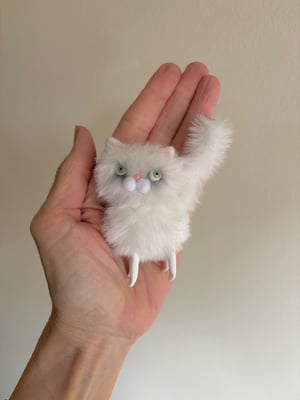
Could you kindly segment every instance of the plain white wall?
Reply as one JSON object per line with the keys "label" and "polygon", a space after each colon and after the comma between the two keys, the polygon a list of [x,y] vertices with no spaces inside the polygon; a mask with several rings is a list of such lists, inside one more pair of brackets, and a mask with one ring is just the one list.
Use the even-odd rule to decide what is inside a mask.
{"label": "plain white wall", "polygon": [[217,114],[230,119],[236,130],[234,145],[223,169],[207,188],[207,192],[193,222],[193,236],[188,245],[180,272],[162,313],[150,332],[136,344],[124,365],[112,398],[136,400],[171,400],[194,399],[217,400],[297,400],[300,394],[299,308],[300,172],[299,108],[300,104],[300,2],[296,0],[187,0],[146,1],[62,0],[1,0],[0,5],[0,186],[0,269],[0,397],[9,396],[31,353],[50,310],[48,294],[38,256],[28,230],[30,219],[45,197],[57,166],[70,148],[74,124],[84,124],[92,130],[99,149],[105,137],[111,133],[122,113],[138,93],[151,73],[161,62],[174,61],[182,67],[194,60],[203,60],[222,81],[223,91]]}

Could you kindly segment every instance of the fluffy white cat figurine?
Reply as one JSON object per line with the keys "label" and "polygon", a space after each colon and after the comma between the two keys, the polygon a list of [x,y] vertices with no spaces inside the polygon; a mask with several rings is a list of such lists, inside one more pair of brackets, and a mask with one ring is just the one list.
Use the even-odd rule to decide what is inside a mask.
{"label": "fluffy white cat figurine", "polygon": [[170,280],[174,279],[176,275],[176,253],[181,250],[182,246],[189,236],[190,214],[199,200],[204,182],[208,180],[223,161],[231,142],[232,130],[223,122],[211,119],[199,114],[189,127],[182,155],[178,155],[173,147],[147,143],[141,144],[132,144],[123,143],[112,137],[108,138],[103,152],[97,162],[94,173],[95,177],[97,198],[105,202],[105,208],[102,232],[106,240],[114,251],[116,255],[129,258],[129,287],[133,286],[137,280],[140,262],[165,260]]}

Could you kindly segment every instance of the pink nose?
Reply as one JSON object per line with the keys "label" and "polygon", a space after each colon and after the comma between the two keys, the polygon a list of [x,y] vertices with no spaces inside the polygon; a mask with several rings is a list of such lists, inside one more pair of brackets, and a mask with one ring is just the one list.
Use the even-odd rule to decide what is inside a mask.
{"label": "pink nose", "polygon": [[141,175],[138,173],[134,175],[134,179],[137,181],[141,179]]}

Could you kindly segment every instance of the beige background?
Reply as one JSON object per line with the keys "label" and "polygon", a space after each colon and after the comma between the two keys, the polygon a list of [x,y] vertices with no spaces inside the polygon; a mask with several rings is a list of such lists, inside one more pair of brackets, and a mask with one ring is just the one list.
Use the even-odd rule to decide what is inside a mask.
{"label": "beige background", "polygon": [[49,313],[50,306],[46,285],[35,248],[28,231],[30,219],[46,195],[57,166],[70,148],[74,124],[85,124],[93,132],[98,148],[110,133],[128,104],[132,101],[156,67],[162,62],[173,61],[182,67],[194,60],[203,60],[222,81],[223,91],[217,114],[232,120],[236,133],[233,147],[222,171],[207,187],[207,192],[193,222],[193,236],[188,245],[183,264],[163,312],[150,332],[137,343],[124,365],[112,398],[136,400],[180,400],[184,399],[227,400],[297,400],[300,394],[299,308],[300,174],[299,108],[300,104],[300,2],[296,0],[187,0],[122,1],[94,0],[1,0],[0,5],[0,122],[1,126],[0,147],[0,232],[1,270],[0,293],[0,399],[9,396],[32,350]]}

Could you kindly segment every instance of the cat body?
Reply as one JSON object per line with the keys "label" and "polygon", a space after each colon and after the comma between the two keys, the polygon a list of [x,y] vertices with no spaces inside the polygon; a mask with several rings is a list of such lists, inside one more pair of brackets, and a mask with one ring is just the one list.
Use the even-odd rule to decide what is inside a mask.
{"label": "cat body", "polygon": [[209,179],[223,160],[231,139],[231,130],[222,122],[199,115],[190,126],[182,155],[177,155],[173,147],[147,143],[142,144],[130,143],[123,143],[114,138],[107,139],[103,153],[98,159],[95,171],[96,192],[99,199],[104,201],[106,205],[102,227],[102,232],[106,240],[116,254],[130,259],[130,279],[129,286],[133,286],[138,276],[139,264],[145,261],[152,261],[157,262],[165,259],[170,279],[174,279],[176,275],[176,253],[181,250],[190,234],[189,221],[191,212],[197,203],[201,194],[203,183]]}

